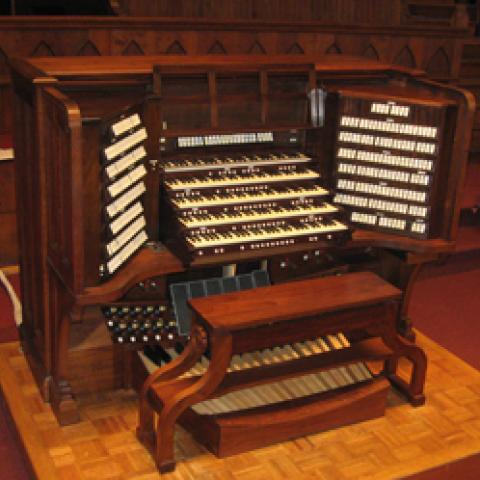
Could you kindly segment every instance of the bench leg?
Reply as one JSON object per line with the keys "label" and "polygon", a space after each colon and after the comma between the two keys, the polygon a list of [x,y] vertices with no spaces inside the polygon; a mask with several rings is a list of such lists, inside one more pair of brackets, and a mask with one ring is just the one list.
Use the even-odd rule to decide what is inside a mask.
{"label": "bench leg", "polygon": [[[182,413],[191,406],[209,397],[217,388],[223,379],[229,365],[232,354],[232,340],[231,336],[223,332],[210,336],[211,358],[209,367],[205,373],[189,386],[180,388],[176,385],[177,379],[166,380],[167,374],[161,377],[166,381],[160,382],[156,389],[151,389],[151,383],[145,383],[140,403],[140,418],[139,435],[148,437],[153,433],[153,406],[157,412],[158,418],[154,451],[154,459],[161,474],[175,470],[174,441],[175,424]],[[197,343],[201,344],[204,352],[207,338],[199,329]],[[194,351],[187,363],[190,367],[190,362],[195,362],[198,355]],[[156,396],[155,402],[150,405],[148,394]],[[167,373],[170,376],[176,370],[172,369]],[[186,358],[190,357],[187,351]],[[167,372],[167,366],[163,372]],[[161,389],[160,385],[166,388]]]}
{"label": "bench leg", "polygon": [[154,458],[158,469],[162,473],[170,472],[174,470],[176,464],[174,454],[174,441],[175,425],[178,415],[173,415],[173,412],[169,409],[164,408],[159,415],[157,426],[157,432]]}
{"label": "bench leg", "polygon": [[[405,394],[413,406],[419,406],[425,403],[424,387],[426,374],[427,359],[425,353],[420,347],[397,335],[389,335],[383,338],[385,342],[395,353],[396,357],[389,359],[385,362],[384,372],[391,382]],[[403,357],[408,359],[412,365],[412,372],[410,380],[408,383],[397,375],[398,365],[398,357]]]}
{"label": "bench leg", "polygon": [[139,402],[139,424],[136,430],[136,434],[138,439],[144,444],[152,450],[155,442],[154,419],[154,412],[152,408],[151,408],[147,399],[142,397]]}
{"label": "bench leg", "polygon": [[154,451],[155,440],[154,417],[154,410],[150,404],[148,397],[150,389],[155,383],[167,382],[179,377],[190,369],[201,357],[207,346],[207,340],[204,330],[195,325],[192,329],[192,336],[188,345],[182,354],[172,362],[165,366],[158,369],[149,376],[142,387],[139,397],[139,424],[136,431],[137,438],[151,450]]}

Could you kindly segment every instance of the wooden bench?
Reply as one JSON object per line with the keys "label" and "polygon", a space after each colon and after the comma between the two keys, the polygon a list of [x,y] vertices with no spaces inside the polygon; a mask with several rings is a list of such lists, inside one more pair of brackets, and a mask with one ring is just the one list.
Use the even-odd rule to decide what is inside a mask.
{"label": "wooden bench", "polygon": [[[396,322],[399,311],[401,292],[374,274],[368,272],[295,282],[229,294],[190,300],[194,316],[190,343],[178,358],[151,374],[141,390],[138,436],[153,452],[160,472],[172,471],[175,466],[173,450],[174,427],[178,421],[209,449],[220,456],[226,455],[338,426],[384,415],[388,379],[398,387],[414,406],[425,402],[423,391],[427,358],[422,350],[396,334]],[[383,361],[383,371],[368,381],[292,401],[258,407],[238,412],[210,415],[199,415],[191,407],[201,402],[243,389],[354,363],[379,360]],[[320,354],[236,371],[228,370],[234,355],[285,345],[334,334],[341,332],[351,341],[349,347]],[[406,381],[397,376],[397,359],[405,356],[413,365],[410,379]],[[208,367],[203,375],[186,374],[206,352],[209,357]],[[155,411],[158,415],[156,433],[154,423]]]}

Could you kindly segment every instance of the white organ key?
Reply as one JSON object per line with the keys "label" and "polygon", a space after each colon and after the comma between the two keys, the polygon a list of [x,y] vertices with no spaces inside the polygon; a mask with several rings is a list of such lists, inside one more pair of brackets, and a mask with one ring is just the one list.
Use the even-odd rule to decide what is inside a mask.
{"label": "white organ key", "polygon": [[350,342],[349,341],[344,334],[340,332],[340,333],[337,334],[337,337],[341,343],[344,348],[347,348],[351,346]]}
{"label": "white organ key", "polygon": [[263,352],[271,362],[272,363],[279,363],[282,361],[281,357],[278,352],[278,351],[274,350],[278,347],[274,347],[273,349],[265,349]]}
{"label": "white organ key", "polygon": [[212,404],[211,404],[209,400],[202,402],[198,405],[202,405],[203,409],[205,409],[206,413],[207,414],[212,415],[216,413],[216,411]]}
{"label": "white organ key", "polygon": [[265,385],[255,387],[251,389],[251,392],[255,394],[256,397],[258,397],[262,404],[265,405],[271,404],[275,402],[275,400],[273,399]]}
{"label": "white organ key", "polygon": [[281,381],[280,382],[280,383],[282,387],[291,398],[297,398],[300,394],[300,392],[294,387],[292,383],[292,379],[286,379]]}
{"label": "white organ key", "polygon": [[152,373],[160,367],[156,364],[141,351],[138,351],[137,353],[148,372],[150,374]]}
{"label": "white organ key", "polygon": [[271,351],[271,352],[277,363],[279,363],[290,360],[289,359],[288,357],[285,353],[282,347],[276,346]]}
{"label": "white organ key", "polygon": [[254,389],[243,389],[245,390],[241,390],[234,392],[238,395],[240,395],[249,406],[249,408],[252,408],[258,406],[263,405],[262,399],[257,395]]}
{"label": "white organ key", "polygon": [[322,379],[320,375],[317,373],[318,374],[313,374],[312,376],[317,387],[319,392],[323,392],[328,390],[328,387]]}
{"label": "white organ key", "polygon": [[324,353],[325,352],[329,352],[331,349],[322,337],[320,337],[316,339],[316,341],[317,343]]}
{"label": "white organ key", "polygon": [[241,355],[240,356],[240,367],[242,370],[252,368],[253,366],[252,362],[243,354]]}
{"label": "white organ key", "polygon": [[266,355],[265,351],[254,351],[256,352],[252,352],[261,364],[263,366],[272,364],[272,360]]}
{"label": "white organ key", "polygon": [[334,368],[334,369],[329,370],[329,372],[333,379],[335,380],[336,384],[342,387],[348,384],[346,380],[341,373],[338,368]]}
{"label": "white organ key", "polygon": [[254,363],[253,362],[247,354],[243,354],[240,356],[241,360],[241,368],[244,369],[249,369],[254,367]]}
{"label": "white organ key", "polygon": [[277,382],[269,384],[270,389],[273,390],[280,400],[281,401],[285,401],[290,400],[293,398],[292,397],[286,389],[282,388],[282,386]]}
{"label": "white organ key", "polygon": [[245,408],[243,402],[240,400],[241,399],[232,393],[231,394],[227,394],[220,397],[221,400],[228,409],[229,412],[237,411],[242,409]]}
{"label": "white organ key", "polygon": [[351,373],[351,374],[357,382],[361,382],[365,380],[366,379],[364,374],[359,368],[357,364],[350,364],[346,367]]}
{"label": "white organ key", "polygon": [[189,208],[213,206],[234,204],[239,202],[244,203],[266,202],[270,201],[281,200],[296,198],[300,196],[307,197],[311,196],[313,197],[324,196],[328,194],[328,191],[319,186],[309,188],[304,188],[300,187],[278,192],[274,190],[252,194],[246,194],[242,196],[235,196],[221,197],[217,196],[204,198],[200,197],[177,199],[171,200],[177,207],[183,209]]}
{"label": "white organ key", "polygon": [[361,362],[357,364],[359,368],[362,372],[364,375],[366,379],[372,379],[373,377],[370,371],[363,362]]}
{"label": "white organ key", "polygon": [[297,398],[301,396],[306,396],[309,394],[309,390],[302,384],[297,382],[297,378],[290,378],[292,379],[287,379],[283,381],[284,384],[288,390],[295,398]]}
{"label": "white organ key", "polygon": [[287,350],[288,354],[292,360],[295,359],[300,358],[300,355],[293,349],[291,345],[286,345],[283,347]]}
{"label": "white organ key", "polygon": [[197,160],[192,160],[184,164],[176,164],[172,162],[167,163],[164,168],[165,173],[172,173],[186,171],[221,170],[230,167],[240,168],[243,167],[251,167],[268,165],[291,164],[296,164],[307,163],[311,161],[311,158],[303,154],[299,153],[294,155],[287,154],[283,157],[267,158],[256,156],[258,157],[250,158],[246,157],[242,159],[235,160],[227,158],[217,158],[212,162],[206,161],[201,159]]}
{"label": "white organ key", "polygon": [[316,393],[313,383],[310,379],[310,375],[306,376],[303,376],[295,378],[297,384],[301,385],[307,393],[307,395],[311,395],[315,393]]}
{"label": "white organ key", "polygon": [[311,351],[303,344],[298,342],[294,344],[293,347],[298,353],[300,357],[306,357],[311,355]]}
{"label": "white organ key", "polygon": [[208,400],[194,405],[193,404],[192,408],[197,414],[202,415],[206,415],[213,414],[214,410],[210,407],[209,402]]}
{"label": "white organ key", "polygon": [[165,349],[166,353],[170,356],[172,362],[176,357],[180,356],[179,355],[174,348],[169,348]]}
{"label": "white organ key", "polygon": [[188,242],[195,248],[199,249],[216,246],[221,246],[249,242],[261,241],[266,239],[271,240],[287,238],[292,238],[300,236],[309,235],[324,234],[334,232],[342,231],[347,229],[346,225],[336,220],[331,219],[333,224],[317,226],[306,224],[302,226],[292,227],[277,227],[275,231],[268,231],[264,234],[262,230],[257,229],[250,231],[243,231],[242,235],[237,237],[228,232],[226,234],[218,233],[214,239],[193,237],[187,237]]}
{"label": "white organ key", "polygon": [[200,218],[192,217],[179,220],[188,228],[192,228],[204,226],[226,225],[231,224],[238,223],[242,221],[260,221],[272,219],[279,220],[277,219],[309,215],[318,215],[337,212],[339,208],[327,203],[323,206],[298,206],[286,209],[274,209],[270,212],[255,212],[255,210],[247,210],[244,212],[239,212],[234,215],[218,214],[212,214],[205,218]]}
{"label": "white organ key", "polygon": [[233,371],[238,371],[242,369],[241,364],[241,359],[240,355],[233,355],[230,362],[230,370]]}
{"label": "white organ key", "polygon": [[227,405],[227,403],[221,398],[217,398],[213,399],[207,400],[216,413],[227,413],[231,410],[230,409]]}
{"label": "white organ key", "polygon": [[331,371],[323,371],[325,372],[321,372],[318,374],[320,377],[328,387],[330,391],[339,387],[339,385],[336,380],[335,380],[331,374]]}
{"label": "white organ key", "polygon": [[254,352],[250,352],[250,353],[254,359],[258,362],[259,366],[263,366],[266,364],[264,360],[264,356],[258,351],[252,351]]}
{"label": "white organ key", "polygon": [[242,410],[248,408],[249,408],[249,402],[245,401],[245,400],[242,396],[238,394],[240,392],[233,392],[225,395],[222,397],[233,407],[231,411]]}
{"label": "white organ key", "polygon": [[314,355],[317,354],[322,353],[322,349],[314,342],[310,340],[306,341],[304,343],[310,350]]}
{"label": "white organ key", "polygon": [[355,379],[354,378],[346,368],[347,367],[343,366],[338,368],[339,372],[341,373],[348,383],[349,384],[353,384],[355,383]]}
{"label": "white organ key", "polygon": [[204,373],[204,369],[199,361],[196,364],[191,367],[189,371],[191,375],[199,376],[203,374]]}
{"label": "white organ key", "polygon": [[211,178],[205,179],[201,178],[190,181],[181,182],[181,180],[168,180],[164,183],[172,190],[196,189],[222,187],[233,185],[235,186],[259,183],[265,184],[263,183],[281,182],[313,179],[317,179],[321,176],[318,173],[311,170],[307,170],[304,172],[282,172],[259,176],[258,175],[244,176],[234,176],[222,178]]}
{"label": "white organ key", "polygon": [[278,363],[277,359],[276,358],[272,353],[270,349],[266,349],[261,352],[262,356],[264,359],[264,364],[268,364],[266,365]]}
{"label": "white organ key", "polygon": [[323,392],[327,390],[327,387],[317,374],[319,373],[313,373],[308,376],[308,381],[311,383],[312,387],[315,391],[315,393],[318,393]]}
{"label": "white organ key", "polygon": [[249,366],[249,368],[257,367],[261,366],[261,362],[260,362],[249,352],[242,355]]}
{"label": "white organ key", "polygon": [[315,374],[311,374],[301,377],[303,384],[307,386],[309,391],[310,391],[310,394],[315,394],[324,390],[325,388],[317,379]]}
{"label": "white organ key", "polygon": [[343,347],[342,343],[333,335],[327,335],[327,339],[334,349],[337,350],[342,349]]}

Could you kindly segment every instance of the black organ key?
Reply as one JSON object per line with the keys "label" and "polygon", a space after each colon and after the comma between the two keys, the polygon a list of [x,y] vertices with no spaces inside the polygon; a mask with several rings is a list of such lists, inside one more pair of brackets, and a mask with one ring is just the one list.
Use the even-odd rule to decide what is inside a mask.
{"label": "black organ key", "polygon": [[163,364],[170,363],[171,359],[170,355],[160,346],[146,346],[143,351],[143,352],[151,361],[160,366]]}

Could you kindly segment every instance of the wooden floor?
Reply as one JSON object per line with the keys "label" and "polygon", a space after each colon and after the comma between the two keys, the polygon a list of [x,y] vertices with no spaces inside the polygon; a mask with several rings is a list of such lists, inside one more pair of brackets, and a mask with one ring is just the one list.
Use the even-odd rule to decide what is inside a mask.
{"label": "wooden floor", "polygon": [[[221,460],[204,451],[184,432],[179,429],[176,441],[177,456],[181,459],[174,473],[162,476],[164,480],[182,479],[203,480],[307,479],[342,480],[411,478],[440,480],[446,478],[480,478],[474,471],[480,472],[480,373],[426,338],[419,334],[419,344],[425,348],[429,359],[426,406],[414,409],[392,391],[386,417],[339,429],[306,437]],[[159,478],[150,456],[137,441],[134,434],[137,418],[135,393],[122,391],[80,399],[83,421],[75,426],[59,427],[48,405],[43,403],[17,343],[0,345],[0,383],[36,473],[41,480],[114,479],[151,480]],[[463,465],[467,465],[463,475],[458,474]],[[435,468],[447,464],[451,466]]]}

